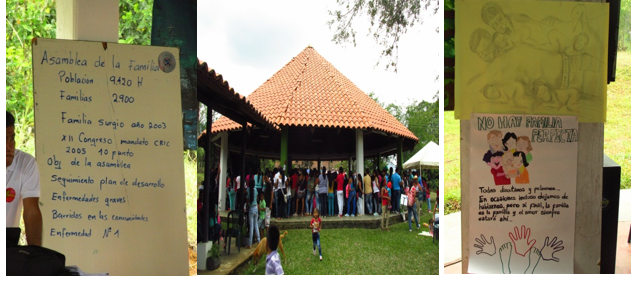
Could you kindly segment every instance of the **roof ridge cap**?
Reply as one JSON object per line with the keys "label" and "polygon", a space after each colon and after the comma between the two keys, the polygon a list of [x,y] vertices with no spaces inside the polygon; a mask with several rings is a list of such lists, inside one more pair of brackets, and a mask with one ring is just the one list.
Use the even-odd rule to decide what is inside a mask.
{"label": "roof ridge cap", "polygon": [[367,118],[367,114],[365,114],[357,102],[352,99],[353,97],[352,93],[346,88],[337,76],[337,74],[332,72],[329,68],[330,68],[330,66],[339,74],[345,78],[346,78],[336,67],[324,58],[323,58],[326,62],[322,64],[326,67],[328,71],[328,75],[334,78],[334,80],[338,87],[345,92],[345,93],[349,98],[349,100],[353,103],[355,107],[363,116],[362,118],[364,121],[365,128],[368,128],[372,126]]}
{"label": "roof ridge cap", "polygon": [[[308,52],[307,55],[303,58],[299,60],[302,61],[303,67],[300,71],[294,78],[296,84],[291,92],[289,97],[287,97],[284,105],[284,109],[281,111],[281,115],[277,116],[278,120],[279,120],[277,124],[283,124],[283,116],[286,115],[290,105],[295,93],[298,89],[302,80],[300,80],[307,70],[309,62],[310,55]],[[304,50],[298,55],[293,58],[286,66],[287,66],[296,58],[306,50]]]}

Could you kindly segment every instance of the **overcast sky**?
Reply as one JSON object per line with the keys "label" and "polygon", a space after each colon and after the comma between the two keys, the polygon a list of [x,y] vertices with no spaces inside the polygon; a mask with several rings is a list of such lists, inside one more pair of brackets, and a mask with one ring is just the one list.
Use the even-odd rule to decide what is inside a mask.
{"label": "overcast sky", "polygon": [[[417,24],[400,38],[398,54],[398,73],[384,70],[385,61],[374,67],[379,58],[382,47],[378,46],[371,36],[367,36],[368,23],[367,16],[360,17],[357,23],[357,47],[352,44],[338,45],[331,41],[334,31],[326,24],[331,19],[327,10],[335,7],[336,0],[320,1],[198,1],[197,13],[198,57],[223,76],[236,91],[247,96],[261,85],[310,44],[311,46],[365,93],[373,92],[384,103],[392,102],[403,105],[417,99],[431,100],[438,89],[442,89],[441,81],[435,82],[435,76],[442,71],[442,36],[435,32],[436,23],[442,23],[441,19],[435,20],[425,12],[422,24]],[[435,17],[442,18],[442,10]]]}

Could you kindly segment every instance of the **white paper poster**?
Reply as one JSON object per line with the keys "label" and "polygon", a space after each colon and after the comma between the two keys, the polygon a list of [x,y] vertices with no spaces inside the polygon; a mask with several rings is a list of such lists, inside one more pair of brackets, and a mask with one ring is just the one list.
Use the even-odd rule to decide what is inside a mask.
{"label": "white paper poster", "polygon": [[470,188],[471,200],[469,225],[471,245],[469,251],[469,273],[522,274],[573,273],[573,252],[575,220],[577,170],[578,130],[578,117],[570,116],[473,114],[471,120],[470,151]]}

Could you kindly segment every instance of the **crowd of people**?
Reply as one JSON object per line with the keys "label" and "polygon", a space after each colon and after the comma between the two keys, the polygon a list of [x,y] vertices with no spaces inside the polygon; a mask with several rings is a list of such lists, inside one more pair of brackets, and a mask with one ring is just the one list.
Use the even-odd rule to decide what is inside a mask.
{"label": "crowd of people", "polygon": [[[401,174],[392,168],[372,171],[365,169],[364,176],[351,170],[348,174],[343,168],[329,170],[325,166],[321,169],[301,169],[295,168],[289,171],[280,168],[268,169],[254,173],[249,170],[244,179],[245,194],[238,194],[241,190],[241,176],[229,173],[225,180],[227,199],[227,204],[219,204],[220,208],[244,211],[247,217],[248,239],[258,242],[261,236],[266,236],[271,217],[278,220],[310,215],[313,221],[333,217],[341,217],[352,218],[364,215],[381,216],[381,229],[389,232],[389,214],[401,214],[404,220],[409,222],[409,230],[412,231],[412,217],[419,230],[422,213],[422,202],[426,202],[428,213],[437,211],[437,201],[432,205],[429,186],[426,179],[417,171],[405,171]],[[215,173],[213,198],[217,198],[216,185],[220,177]],[[219,222],[218,211],[214,209],[215,223]]]}

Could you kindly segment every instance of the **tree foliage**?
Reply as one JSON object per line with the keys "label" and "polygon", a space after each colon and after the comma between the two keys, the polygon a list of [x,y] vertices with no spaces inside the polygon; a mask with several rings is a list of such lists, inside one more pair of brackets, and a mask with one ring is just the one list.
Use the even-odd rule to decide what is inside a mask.
{"label": "tree foliage", "polygon": [[[54,0],[6,0],[6,15],[6,109],[14,114],[16,118],[17,146],[24,149],[28,152],[33,153],[34,147],[33,137],[34,115],[31,39],[35,37],[46,38],[56,38],[56,6]],[[120,16],[120,42],[124,43],[150,45],[153,0],[126,1],[120,0],[119,6]]]}
{"label": "tree foliage", "polygon": [[119,7],[120,20],[119,31],[119,42],[121,43],[141,45],[151,45],[152,16],[154,0],[143,0],[131,1],[119,0]]}
{"label": "tree foliage", "polygon": [[336,30],[333,36],[332,41],[338,44],[343,44],[351,41],[356,47],[356,30],[352,27],[355,17],[363,15],[367,15],[369,23],[368,35],[372,35],[377,44],[383,47],[377,66],[380,62],[380,59],[389,58],[389,63],[385,64],[385,69],[392,69],[397,72],[398,53],[397,53],[400,37],[409,30],[408,29],[421,20],[422,9],[429,10],[436,14],[439,8],[439,0],[411,0],[397,1],[375,0],[363,1],[365,0],[336,0],[340,8],[328,12],[334,18],[327,23],[331,29],[336,24]]}
{"label": "tree foliage", "polygon": [[16,117],[16,145],[28,152],[33,153],[34,148],[33,133],[34,115],[33,88],[32,84],[33,80],[31,65],[32,54],[31,49],[31,39],[35,37],[48,38],[55,38],[56,33],[55,29],[56,21],[55,3],[51,0],[28,1],[22,0],[7,0],[6,5],[6,108]]}
{"label": "tree foliage", "polygon": [[622,0],[621,3],[620,12],[618,40],[618,50],[623,51],[631,51],[631,0]]}

